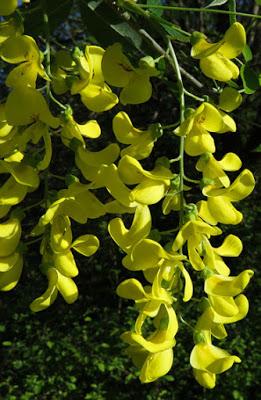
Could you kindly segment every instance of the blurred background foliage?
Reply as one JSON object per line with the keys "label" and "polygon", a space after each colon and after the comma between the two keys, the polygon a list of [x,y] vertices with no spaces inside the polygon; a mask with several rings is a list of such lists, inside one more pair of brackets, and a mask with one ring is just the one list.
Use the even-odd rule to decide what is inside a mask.
{"label": "blurred background foliage", "polygon": [[[125,347],[120,340],[120,334],[131,327],[136,313],[130,302],[118,298],[115,293],[116,285],[129,275],[121,265],[122,254],[107,235],[107,223],[109,218],[74,227],[74,234],[95,233],[101,239],[101,247],[97,254],[88,259],[78,256],[80,275],[75,279],[81,293],[78,302],[69,306],[60,298],[47,310],[34,314],[28,308],[29,303],[46,289],[46,278],[40,274],[38,248],[37,244],[31,246],[20,283],[13,291],[1,294],[0,305],[0,340],[1,346],[0,399],[7,400],[108,400],[112,399],[177,400],[181,399],[220,400],[240,400],[257,399],[260,392],[257,384],[260,379],[260,326],[257,321],[261,303],[258,290],[261,281],[258,262],[260,238],[260,199],[257,185],[255,192],[248,199],[241,202],[240,207],[245,216],[244,221],[236,227],[224,227],[224,231],[239,235],[244,244],[243,254],[236,260],[231,260],[232,275],[237,274],[247,267],[255,270],[255,276],[246,292],[250,302],[250,310],[246,319],[228,327],[229,337],[219,345],[241,357],[243,361],[221,376],[215,389],[207,392],[194,381],[189,363],[189,355],[193,345],[191,328],[181,323],[178,335],[173,368],[167,376],[149,385],[141,385],[137,377],[137,373],[124,352]],[[105,46],[120,40],[132,58],[146,54],[158,56],[148,42],[137,32],[139,27],[146,29],[162,46],[161,29],[172,29],[172,37],[178,35],[175,25],[189,32],[196,30],[204,32],[213,40],[218,40],[230,23],[226,15],[167,11],[163,13],[152,11],[153,15],[171,23],[156,29],[150,18],[125,12],[110,1],[66,0],[48,1],[52,32],[52,45],[55,50],[61,47],[72,48],[76,45],[83,46],[87,43],[97,43]],[[238,126],[238,133],[217,138],[218,155],[234,150],[241,158],[245,167],[250,168],[258,179],[260,175],[260,94],[256,92],[250,96],[244,96],[244,103],[233,114]],[[135,125],[145,129],[149,123],[173,124],[178,118],[178,109],[176,80],[162,63],[162,79],[154,79],[153,97],[144,105],[125,107]],[[215,95],[211,89],[211,83],[199,73],[197,63],[189,57],[190,47],[182,36],[173,40],[181,65],[204,84],[202,88],[198,88],[188,79],[184,78],[186,89],[199,96],[208,95],[215,100]],[[111,124],[112,117],[120,110],[121,106],[100,115],[90,112],[74,97],[64,96],[63,101],[71,104],[79,121],[97,118],[102,127],[103,135],[93,146],[100,148],[113,139]],[[260,69],[261,45],[260,41],[261,27],[256,19],[238,18],[244,25],[248,33],[248,42],[253,52],[251,67],[257,74]],[[52,172],[62,175],[72,172],[77,175],[73,162],[73,154],[54,138],[56,158],[51,165]],[[24,8],[22,12],[25,19],[25,33],[38,35],[38,46],[45,46],[41,36],[42,17],[35,0],[31,2],[36,8]],[[149,168],[157,157],[162,156],[173,158],[178,154],[178,140],[169,130],[156,143],[154,154],[148,163]],[[152,208],[154,226],[163,229],[172,229],[175,219],[174,213],[163,219],[158,205]],[[201,7],[211,2],[202,0],[169,1],[147,0],[148,4],[160,4]],[[183,307],[183,319],[193,325],[199,314],[197,303],[191,302]],[[259,1],[239,1],[237,7],[239,11],[259,14]],[[30,230],[43,210],[39,209],[37,213],[29,214],[23,228]],[[192,178],[196,177],[193,160],[186,160],[186,174]],[[1,98],[5,95],[4,77],[5,71],[1,64]],[[38,193],[33,193],[27,198],[28,204],[32,204],[42,190],[41,185]],[[57,181],[50,181],[50,187],[57,190]],[[188,98],[187,106],[196,106],[195,101]],[[199,192],[192,192],[190,201],[197,198]]]}

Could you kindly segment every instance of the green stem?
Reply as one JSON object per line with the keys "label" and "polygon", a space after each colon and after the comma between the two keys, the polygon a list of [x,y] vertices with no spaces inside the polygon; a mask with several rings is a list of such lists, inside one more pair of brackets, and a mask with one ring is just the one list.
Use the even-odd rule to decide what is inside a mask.
{"label": "green stem", "polygon": [[42,236],[40,237],[38,237],[27,242],[25,242],[23,243],[27,246],[29,246],[35,243],[40,241],[41,239],[42,241]]}
{"label": "green stem", "polygon": [[186,95],[198,101],[203,102],[205,101],[205,99],[197,96],[190,92],[185,89],[184,90],[185,95]]}
{"label": "green stem", "polygon": [[60,176],[52,173],[49,173],[49,175],[52,179],[52,177],[60,180],[65,181],[65,177]]}
{"label": "green stem", "polygon": [[[235,13],[234,11],[221,10],[217,9],[207,8],[185,7],[168,6],[152,5],[148,5],[136,3],[136,4],[139,8],[156,9],[171,10],[175,11],[190,12],[200,12],[213,13],[230,15],[234,15]],[[252,14],[240,12],[236,12],[236,14],[236,15],[245,17],[261,19],[261,16],[259,15]],[[128,0],[124,1],[128,3]]]}
{"label": "green stem", "polygon": [[25,212],[33,208],[40,206],[42,203],[43,205],[43,199],[38,202],[30,205],[21,209],[23,210],[21,211]]}
{"label": "green stem", "polygon": [[[176,55],[175,51],[170,40],[168,40],[168,47],[170,52],[171,60],[172,60],[171,64],[175,72],[177,79],[178,89],[179,93],[180,109],[180,125],[184,121],[185,117],[184,115],[185,109],[185,92],[179,65]],[[180,207],[179,224],[180,228],[183,224],[184,208],[184,198],[183,194],[184,188],[184,137],[180,137],[179,162],[180,184],[179,186],[180,200]]]}
{"label": "green stem", "polygon": [[228,4],[229,8],[229,12],[230,11],[234,14],[230,14],[229,16],[230,24],[231,25],[237,21],[236,14],[237,14],[236,11],[236,0],[229,0]]}
{"label": "green stem", "polygon": [[162,126],[162,129],[167,129],[165,130],[175,128],[180,124],[179,120],[178,122],[171,124]]}

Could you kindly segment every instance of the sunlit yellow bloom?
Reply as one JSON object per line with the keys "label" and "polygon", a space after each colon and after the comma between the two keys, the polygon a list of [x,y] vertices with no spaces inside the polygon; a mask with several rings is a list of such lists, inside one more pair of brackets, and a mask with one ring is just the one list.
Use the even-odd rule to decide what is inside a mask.
{"label": "sunlit yellow bloom", "polygon": [[83,104],[89,109],[96,112],[102,112],[110,109],[118,103],[118,98],[112,91],[109,86],[105,83],[101,67],[102,59],[105,50],[98,46],[86,46],[84,56],[78,57],[78,67],[80,78],[78,78],[72,83],[71,92],[73,94],[79,93]]}
{"label": "sunlit yellow bloom", "polygon": [[168,265],[173,262],[174,266],[178,265],[180,261],[186,258],[185,256],[174,253],[167,252],[159,243],[153,240],[149,239],[143,239],[138,242],[124,258],[122,262],[124,266],[128,269],[135,271],[140,270],[152,269],[162,267],[164,263],[164,261],[168,261]]}
{"label": "sunlit yellow bloom", "polygon": [[149,156],[154,147],[154,143],[157,138],[150,129],[145,131],[138,129],[133,126],[131,121],[129,117],[126,112],[120,111],[113,119],[113,131],[119,143],[127,144],[131,145],[125,148],[121,152],[121,156],[128,155],[140,160]]}
{"label": "sunlit yellow bloom", "polygon": [[206,221],[212,224],[216,224],[218,222],[225,224],[232,224],[234,225],[240,223],[243,217],[242,213],[235,208],[232,203],[239,201],[245,198],[253,191],[255,183],[254,177],[250,170],[246,169],[245,168],[230,186],[226,188],[217,188],[211,185],[206,186],[203,190],[204,195],[208,196],[208,200],[200,202],[199,208],[199,215]]}
{"label": "sunlit yellow bloom", "polygon": [[0,45],[6,41],[9,37],[13,36],[17,36],[22,34],[23,32],[23,27],[21,23],[15,18],[9,18],[8,20],[0,22]]}
{"label": "sunlit yellow bloom", "polygon": [[100,126],[96,120],[90,120],[83,124],[78,124],[74,119],[72,115],[66,117],[66,121],[63,124],[61,134],[61,138],[63,142],[66,146],[70,145],[71,140],[76,139],[80,141],[84,148],[85,144],[84,137],[90,138],[94,139],[99,137],[101,133]]}
{"label": "sunlit yellow bloom", "polygon": [[53,128],[57,128],[60,124],[60,120],[52,115],[50,111],[47,103],[45,99],[42,94],[35,89],[27,86],[19,86],[14,89],[8,96],[5,107],[6,118],[9,125],[17,126],[22,125],[28,125],[33,123],[37,121],[41,121],[46,124]]}
{"label": "sunlit yellow bloom", "polygon": [[[3,259],[0,256],[0,289],[2,291],[9,291],[13,289],[17,284],[20,278],[22,272],[23,266],[23,257],[21,253],[17,252],[15,253],[14,253],[10,256]],[[1,266],[4,264],[8,265],[8,270],[7,268],[4,272],[1,268]],[[10,262],[11,259],[15,260],[15,262]]]}
{"label": "sunlit yellow bloom", "polygon": [[250,280],[254,273],[252,270],[245,270],[237,276],[231,276],[213,275],[206,279],[204,289],[207,294],[214,296],[232,296],[232,297],[236,296],[242,292],[248,284]]}
{"label": "sunlit yellow bloom", "polygon": [[18,5],[18,0],[0,0],[0,15],[2,16],[6,16],[11,14],[14,12]]}
{"label": "sunlit yellow bloom", "polygon": [[52,78],[51,83],[53,92],[58,95],[64,94],[69,89],[69,85],[68,81],[67,76],[70,72],[74,71],[76,65],[69,51],[64,50],[60,50],[55,53],[54,61],[51,65],[51,70]]}
{"label": "sunlit yellow bloom", "polygon": [[110,165],[116,161],[119,156],[120,150],[119,146],[115,143],[111,143],[103,149],[99,151],[91,151],[86,148],[81,147],[83,146],[78,146],[75,155],[75,163],[80,170],[85,179],[91,181],[95,181],[95,180],[100,172],[102,167]]}
{"label": "sunlit yellow bloom", "polygon": [[231,87],[227,86],[222,91],[219,97],[219,107],[223,110],[227,112],[231,112],[233,111],[241,105],[243,98],[241,94],[235,89]]}
{"label": "sunlit yellow bloom", "polygon": [[6,82],[7,86],[9,86],[13,88],[23,86],[29,86],[35,89],[36,81],[38,75],[43,78],[49,80],[49,79],[41,63],[41,58],[40,51],[36,43],[32,37],[25,35],[21,35],[17,36],[12,36],[3,43],[0,50],[0,54],[2,59],[7,62],[13,64],[19,64],[18,66],[11,70],[7,77]]}
{"label": "sunlit yellow bloom", "polygon": [[82,224],[86,223],[88,218],[97,218],[105,214],[105,208],[103,204],[98,200],[94,194],[89,191],[88,185],[81,184],[80,182],[76,182],[71,184],[68,189],[64,189],[58,192],[58,199],[50,205],[45,214],[41,216],[40,220],[31,233],[33,235],[39,235],[43,233],[47,224],[52,223],[53,219],[59,215],[64,215],[69,217],[73,219],[77,222]]}
{"label": "sunlit yellow bloom", "polygon": [[205,238],[203,243],[205,256],[204,254],[203,262],[206,266],[214,272],[216,272],[222,275],[227,276],[230,274],[230,270],[224,261],[222,257],[237,257],[241,254],[243,247],[241,240],[237,236],[233,235],[228,235],[224,240],[220,247],[214,247],[210,244],[209,240]]}
{"label": "sunlit yellow bloom", "polygon": [[206,153],[201,156],[196,165],[196,169],[202,172],[204,178],[210,179],[214,181],[216,186],[223,185],[221,186],[228,187],[230,184],[230,180],[224,171],[235,171],[240,169],[242,165],[240,158],[234,153],[226,153],[220,161],[216,160],[213,155],[209,153]]}
{"label": "sunlit yellow bloom", "polygon": [[129,185],[138,184],[131,192],[130,196],[131,200],[136,201],[142,204],[147,204],[147,205],[156,203],[161,200],[164,196],[170,184],[170,180],[173,175],[171,171],[167,168],[161,165],[156,165],[152,171],[148,171],[143,168],[139,162],[134,158],[130,156],[126,155],[119,161],[118,168],[120,176],[124,183]]}
{"label": "sunlit yellow bloom", "polygon": [[212,236],[220,235],[222,232],[219,228],[211,226],[199,219],[191,220],[184,224],[178,233],[173,243],[172,248],[173,251],[178,251],[187,241],[188,255],[189,259],[193,267],[197,270],[204,269],[205,265],[202,259],[202,252],[203,248],[202,246],[205,238]]}
{"label": "sunlit yellow bloom", "polygon": [[0,257],[6,257],[12,254],[15,250],[20,240],[21,234],[21,226],[20,221],[16,218],[11,218],[7,220],[7,221],[0,224]]}
{"label": "sunlit yellow bloom", "polygon": [[213,388],[215,385],[215,375],[224,372],[230,368],[231,368],[233,364],[241,362],[239,357],[230,355],[227,351],[208,343],[197,343],[194,347],[191,353],[190,359],[190,363],[194,370],[194,375],[199,384],[207,388]]}
{"label": "sunlit yellow bloom", "polygon": [[213,139],[209,132],[221,133],[230,132],[236,132],[236,126],[234,120],[228,115],[219,110],[214,106],[209,103],[203,102],[196,110],[191,113],[179,127],[175,129],[175,134],[179,136],[185,136],[185,150],[188,155],[193,156],[197,156],[207,152],[210,153],[215,153],[215,144]]}
{"label": "sunlit yellow bloom", "polygon": [[144,205],[137,205],[131,227],[128,229],[126,228],[122,219],[120,218],[115,218],[109,222],[108,230],[112,238],[117,244],[120,248],[126,252],[137,243],[149,235],[151,227],[151,216],[150,211],[148,206]]}
{"label": "sunlit yellow bloom", "polygon": [[136,332],[126,332],[122,335],[122,339],[130,345],[127,352],[131,357],[135,365],[141,370],[140,377],[141,382],[148,383],[153,381],[166,374],[171,368],[173,360],[173,352],[172,348],[175,344],[174,336],[175,336],[178,328],[178,324],[175,312],[171,307],[162,306],[157,316],[153,322],[156,327],[156,331],[149,335],[146,340],[142,335],[142,326],[146,318],[141,313],[136,323],[135,327]]}
{"label": "sunlit yellow bloom", "polygon": [[204,35],[199,38],[193,46],[191,52],[191,56],[197,59],[200,59],[200,67],[202,71],[207,77],[225,82],[237,78],[239,74],[239,70],[236,64],[231,61],[231,59],[236,58],[242,51],[246,43],[246,35],[244,27],[238,22],[234,22],[225,33],[223,39],[216,43],[209,43]]}
{"label": "sunlit yellow bloom", "polygon": [[52,267],[48,269],[46,274],[48,279],[48,286],[47,290],[43,294],[43,295],[34,300],[30,305],[31,311],[37,312],[45,309],[51,305],[55,300],[59,291],[67,303],[70,304],[76,301],[78,297],[78,289],[75,283],[70,277],[66,277],[55,268]]}
{"label": "sunlit yellow bloom", "polygon": [[154,66],[155,65],[150,65],[152,60],[145,58],[140,60],[138,68],[134,68],[126,56],[122,53],[122,47],[120,43],[115,43],[107,48],[102,59],[102,69],[105,80],[110,85],[122,88],[120,95],[120,100],[122,104],[139,104],[148,101],[152,94],[152,87],[150,81],[150,77],[157,76],[158,72]]}

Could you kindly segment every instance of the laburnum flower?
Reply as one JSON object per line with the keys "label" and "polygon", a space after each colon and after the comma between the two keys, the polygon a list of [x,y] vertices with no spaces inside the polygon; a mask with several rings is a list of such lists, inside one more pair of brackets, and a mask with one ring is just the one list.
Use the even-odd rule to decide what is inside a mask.
{"label": "laburnum flower", "polygon": [[126,228],[122,219],[120,218],[115,218],[109,222],[108,227],[109,234],[119,247],[127,253],[129,249],[141,240],[148,236],[150,232],[151,228],[151,216],[150,211],[148,206],[144,205],[138,205],[135,210],[135,212],[131,227],[128,229]]}
{"label": "laburnum flower", "polygon": [[115,162],[118,158],[120,153],[120,149],[117,143],[111,143],[103,149],[98,151],[91,151],[86,148],[82,146],[78,146],[75,152],[75,163],[80,170],[85,179],[89,181],[95,181],[102,167],[104,171],[104,166],[109,166]]}
{"label": "laburnum flower", "polygon": [[225,171],[236,171],[240,169],[242,165],[240,158],[234,153],[228,153],[224,155],[220,161],[216,160],[214,156],[210,153],[206,153],[201,156],[196,165],[196,169],[202,173],[203,177],[209,180],[213,180],[214,184],[217,186],[221,186],[228,187],[230,184],[230,180]]}
{"label": "laburnum flower", "polygon": [[240,311],[239,306],[242,308],[242,299],[244,303],[244,298],[240,297],[238,299],[233,297],[240,295],[243,290],[245,289],[254,273],[252,270],[245,270],[237,276],[224,276],[215,274],[206,279],[205,284],[204,290],[208,295],[209,301],[213,309],[216,313],[222,317],[225,317],[224,322],[225,323],[227,317],[230,323],[230,318],[236,317],[236,321],[239,314],[243,314],[241,309]]}
{"label": "laburnum flower", "polygon": [[14,12],[18,5],[18,0],[0,0],[0,15],[2,16],[6,16],[11,14]]}
{"label": "laburnum flower", "polygon": [[222,257],[237,257],[241,254],[243,247],[241,240],[237,236],[230,234],[224,240],[220,247],[215,247],[212,246],[207,238],[204,238],[203,245],[203,263],[211,270],[216,273],[216,272],[222,275],[227,276],[230,274],[230,270],[224,261]]}
{"label": "laburnum flower", "polygon": [[196,344],[193,349],[190,356],[190,363],[193,368],[193,371],[195,378],[201,386],[211,389],[214,388],[216,381],[216,375],[222,373],[231,368],[233,364],[241,362],[240,358],[236,356],[231,355],[226,351],[210,343],[201,342]]}
{"label": "laburnum flower", "polygon": [[15,205],[21,202],[24,198],[28,192],[33,191],[38,188],[39,182],[39,178],[36,171],[32,167],[27,165],[23,162],[17,162],[0,160],[0,174],[9,174],[11,175],[3,184],[0,188],[0,215],[1,217],[5,216],[8,212],[11,206]]}
{"label": "laburnum flower", "polygon": [[80,66],[80,79],[77,79],[72,85],[71,90],[72,94],[79,93],[82,101],[85,106],[92,111],[101,112],[109,110],[118,103],[118,97],[114,94],[110,88],[105,82],[101,66],[104,50],[104,49],[98,46],[86,46],[85,51],[85,60],[81,59]]}
{"label": "laburnum flower", "polygon": [[156,141],[157,137],[153,131],[153,129],[149,129],[144,131],[134,127],[127,113],[120,111],[113,119],[113,131],[119,143],[128,144],[130,145],[121,150],[121,156],[128,155],[133,157],[139,160],[143,159],[149,156],[154,146],[154,142]]}
{"label": "laburnum flower", "polygon": [[148,101],[152,94],[152,87],[150,82],[150,78],[159,74],[154,65],[154,61],[149,57],[145,57],[139,61],[139,68],[134,68],[127,57],[122,51],[122,47],[120,43],[115,43],[108,47],[105,52],[102,61],[102,69],[105,80],[108,84],[117,87],[122,88],[120,95],[120,100],[122,104],[139,104]]}
{"label": "laburnum flower", "polygon": [[221,91],[219,98],[219,108],[227,112],[231,112],[233,111],[241,105],[243,98],[241,94],[235,89],[231,87],[227,86]]}
{"label": "laburnum flower", "polygon": [[75,182],[66,189],[60,190],[58,193],[58,200],[54,201],[48,208],[45,214],[41,216],[40,220],[31,233],[33,235],[38,235],[43,233],[46,225],[50,224],[57,215],[65,215],[82,224],[86,223],[88,218],[98,218],[106,213],[104,205],[97,198],[94,194],[89,191],[89,186],[79,182]]}
{"label": "laburnum flower", "polygon": [[171,249],[175,252],[182,248],[187,241],[188,257],[193,268],[197,270],[201,270],[205,268],[205,264],[201,257],[202,252],[203,248],[202,246],[204,239],[213,236],[219,235],[223,232],[218,227],[214,227],[201,220],[200,218],[196,218],[185,223],[179,231],[174,241]]}
{"label": "laburnum flower", "polygon": [[6,222],[0,223],[0,291],[8,291],[13,289],[17,284],[21,275],[23,266],[23,258],[21,253],[18,249],[18,245],[21,237],[21,224],[18,218],[9,218]]}
{"label": "laburnum flower", "polygon": [[174,131],[177,136],[185,136],[185,150],[188,155],[193,156],[197,156],[207,152],[211,153],[215,153],[215,144],[213,139],[209,132],[219,133],[232,132],[236,132],[236,125],[233,119],[228,115],[218,109],[210,103],[203,102],[196,110],[192,111],[182,124]]}
{"label": "laburnum flower", "polygon": [[178,329],[178,324],[175,312],[171,306],[162,305],[157,317],[153,320],[156,330],[146,338],[143,337],[142,332],[142,327],[146,319],[146,314],[145,316],[141,313],[135,325],[135,332],[126,332],[121,336],[122,340],[129,344],[127,351],[134,363],[140,370],[140,379],[142,383],[149,383],[168,373],[173,363],[173,346],[175,346],[175,340],[174,338]]}
{"label": "laburnum flower", "polygon": [[47,308],[54,302],[59,292],[60,292],[65,301],[69,304],[71,304],[77,300],[78,296],[78,289],[72,278],[63,275],[57,268],[49,267],[46,274],[48,281],[48,287],[46,291],[39,297],[34,300],[30,305],[30,309],[35,312],[37,312]]}
{"label": "laburnum flower", "polygon": [[149,171],[145,170],[137,160],[130,156],[126,155],[118,162],[118,168],[120,176],[123,182],[128,185],[133,185],[137,184],[134,189],[131,190],[130,199],[139,203],[144,204],[154,204],[161,200],[164,196],[170,184],[170,180],[173,176],[172,172],[167,168],[159,164],[157,164],[153,170]]}
{"label": "laburnum flower", "polygon": [[85,143],[84,139],[85,137],[89,138],[94,139],[98,138],[101,134],[101,130],[99,125],[96,120],[90,120],[83,124],[78,124],[74,119],[72,115],[66,115],[65,119],[62,123],[61,138],[64,145],[69,147],[71,140],[76,139],[81,143],[83,147],[85,147]]}
{"label": "laburnum flower", "polygon": [[232,79],[238,78],[239,74],[239,70],[236,64],[230,60],[237,57],[242,51],[246,44],[246,35],[244,27],[238,22],[234,22],[225,33],[224,37],[218,43],[210,43],[206,40],[206,36],[201,34],[198,38],[198,35],[194,36],[195,42],[196,42],[193,46],[191,52],[192,57],[200,60],[200,67],[203,73],[208,77],[219,81],[226,82]]}
{"label": "laburnum flower", "polygon": [[208,197],[207,201],[200,201],[198,204],[198,208],[200,217],[210,224],[216,225],[217,223],[230,224],[234,225],[240,223],[243,217],[242,213],[235,208],[232,203],[239,201],[245,198],[253,191],[255,184],[255,180],[253,175],[250,170],[246,169],[245,168],[230,186],[226,188],[217,188],[213,185],[205,186],[202,193]]}
{"label": "laburnum flower", "polygon": [[22,35],[23,31],[23,27],[21,23],[18,19],[10,17],[8,20],[0,22],[0,46],[1,48],[1,44],[5,42],[9,37],[13,36],[17,36]]}
{"label": "laburnum flower", "polygon": [[60,124],[60,120],[52,115],[50,111],[47,103],[45,99],[41,93],[35,89],[31,87],[27,86],[19,86],[14,89],[11,92],[8,96],[6,101],[5,108],[6,119],[8,124],[14,126],[25,125],[29,125],[35,122],[40,121],[53,128],[57,128]]}
{"label": "laburnum flower", "polygon": [[28,86],[35,88],[37,76],[49,80],[49,78],[44,69],[41,63],[41,53],[35,41],[32,37],[25,35],[14,36],[14,34],[4,42],[0,49],[1,58],[5,61],[12,64],[19,64],[18,66],[11,70],[7,77],[6,82],[7,86],[14,88],[22,86]]}

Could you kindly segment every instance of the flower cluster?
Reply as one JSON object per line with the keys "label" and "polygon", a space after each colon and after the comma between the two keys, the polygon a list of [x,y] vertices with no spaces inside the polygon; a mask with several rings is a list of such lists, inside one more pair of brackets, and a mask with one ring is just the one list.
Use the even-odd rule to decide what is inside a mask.
{"label": "flower cluster", "polygon": [[[136,127],[126,112],[118,109],[112,120],[112,131],[116,140],[101,149],[93,151],[92,141],[103,135],[97,119],[87,119],[81,124],[76,121],[72,107],[63,105],[56,97],[68,93],[79,96],[88,111],[98,113],[110,110],[118,104],[142,104],[151,98],[152,90],[150,79],[159,75],[151,56],[142,57],[135,68],[124,53],[120,42],[105,48],[87,44],[84,49],[60,50],[51,58],[49,42],[46,48],[47,60],[33,38],[24,34],[21,21],[14,16],[18,1],[0,1],[0,56],[2,61],[12,65],[6,78],[9,93],[5,102],[0,105],[0,173],[8,176],[0,188],[0,290],[11,290],[17,283],[22,271],[24,246],[19,244],[22,234],[22,221],[28,209],[19,209],[18,205],[44,181],[44,198],[39,204],[45,209],[37,224],[25,238],[32,237],[34,242],[39,240],[41,258],[40,269],[48,281],[47,290],[30,304],[31,311],[37,312],[48,308],[60,293],[67,303],[72,304],[78,297],[78,289],[73,279],[79,274],[73,251],[89,258],[99,249],[99,240],[94,234],[83,234],[73,240],[73,230],[76,223],[84,225],[90,219],[97,219],[107,214],[117,214],[108,224],[109,234],[125,255],[122,261],[123,267],[135,273],[135,277],[124,280],[117,286],[117,294],[123,298],[135,301],[138,315],[133,329],[122,334],[122,340],[128,344],[127,352],[140,371],[140,380],[145,383],[152,382],[168,373],[172,366],[177,334],[180,302],[189,302],[193,295],[192,274],[199,273],[204,282],[204,310],[194,329],[195,346],[192,350],[190,360],[196,380],[206,388],[214,388],[217,375],[229,369],[239,358],[212,344],[212,339],[223,339],[227,334],[225,325],[243,319],[248,311],[248,301],[243,292],[254,272],[248,268],[235,277],[223,258],[238,257],[243,249],[239,238],[232,234],[226,236],[220,246],[214,247],[212,238],[223,234],[217,223],[239,225],[244,215],[233,205],[253,192],[255,181],[251,172],[245,168],[231,184],[229,172],[239,171],[243,163],[235,153],[227,153],[219,161],[214,156],[216,145],[212,135],[237,131],[236,123],[228,113],[240,106],[243,97],[237,90],[229,86],[223,87],[216,105],[213,100],[204,101],[195,109],[189,109],[174,133],[184,145],[184,151],[188,156],[197,157],[196,169],[201,175],[200,186],[204,199],[188,205],[183,192],[192,189],[183,184],[184,172],[172,169],[172,161],[164,157],[159,157],[149,170],[142,162],[151,155],[157,139],[164,133],[160,124],[151,124],[147,129]],[[191,56],[200,60],[200,67],[206,76],[224,82],[238,78],[238,68],[231,60],[240,54],[246,42],[245,31],[241,24],[234,22],[219,42],[211,44],[201,35],[193,34]],[[58,177],[50,172],[53,156],[53,136],[59,137],[67,152],[72,152],[82,182],[75,176],[71,176],[66,187],[49,194],[48,176]],[[163,216],[177,211],[180,215],[178,228],[167,234],[169,241],[164,242],[160,233],[153,230],[151,206],[161,202]],[[59,114],[53,115],[51,103],[62,109]],[[138,271],[142,272],[140,280],[136,278]],[[132,221],[128,228],[126,219]],[[183,160],[183,152],[178,159]]]}

